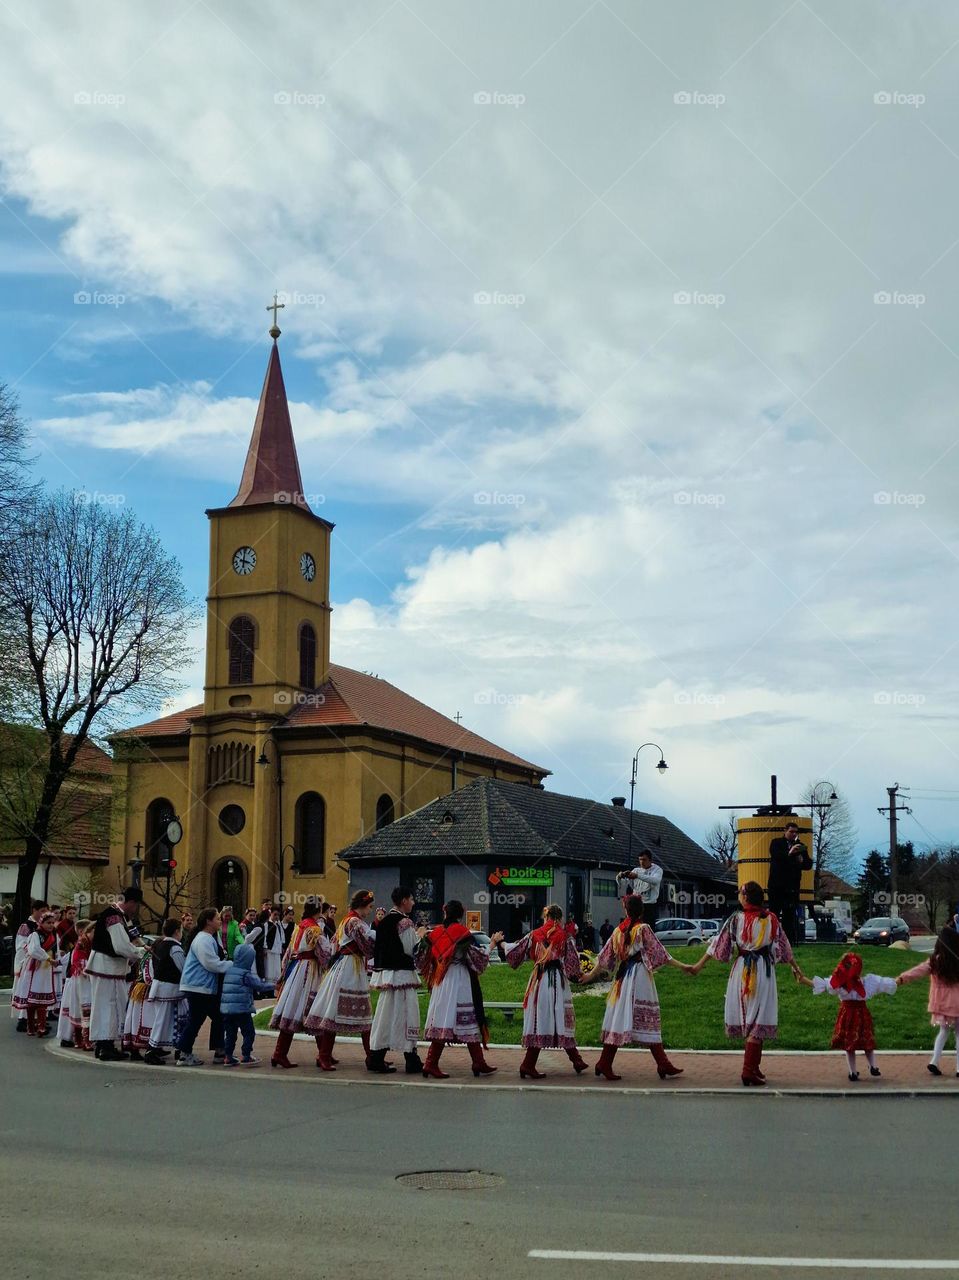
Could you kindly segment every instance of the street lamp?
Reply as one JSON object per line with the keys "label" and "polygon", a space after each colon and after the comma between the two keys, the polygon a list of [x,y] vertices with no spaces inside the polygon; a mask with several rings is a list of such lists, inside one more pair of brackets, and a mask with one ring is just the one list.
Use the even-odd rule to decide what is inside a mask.
{"label": "street lamp", "polygon": [[287,844],[281,847],[279,858],[279,881],[280,885],[279,900],[282,905],[284,901],[282,894],[282,890],[284,866],[284,857],[287,850],[290,850],[292,854],[290,866],[291,872],[295,875],[299,873],[299,866],[295,846],[291,844]]}
{"label": "street lamp", "polygon": [[[283,839],[282,812],[283,814],[282,793],[283,779],[281,765],[281,757],[274,739],[270,737],[264,740],[263,747],[259,756],[256,761],[257,766],[266,767],[271,763],[265,749],[268,742],[272,747],[274,756],[275,770],[274,780],[276,785],[278,798],[277,805],[278,842],[280,849],[278,864],[279,878],[279,894],[283,894],[284,862],[284,856],[285,848],[290,846],[284,846]],[[291,869],[295,871],[295,866],[291,865]]]}
{"label": "street lamp", "polygon": [[632,766],[630,784],[630,803],[628,848],[627,859],[631,866],[631,855],[633,832],[633,820],[634,798],[638,767],[638,759],[641,752],[645,747],[653,746],[659,753],[660,757],[658,764],[654,767],[662,774],[668,767],[661,748],[653,742],[647,742],[638,747],[632,758]]}

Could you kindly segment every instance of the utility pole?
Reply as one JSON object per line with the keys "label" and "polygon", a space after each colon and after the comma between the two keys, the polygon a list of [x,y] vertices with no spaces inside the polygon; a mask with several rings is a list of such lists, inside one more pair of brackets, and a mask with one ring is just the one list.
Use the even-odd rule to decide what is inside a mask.
{"label": "utility pole", "polygon": [[889,805],[878,809],[881,814],[888,814],[889,826],[889,847],[890,891],[892,900],[890,915],[895,916],[899,914],[898,909],[899,900],[898,885],[898,848],[897,817],[899,812],[912,813],[909,807],[897,804],[900,784],[896,783],[892,786],[886,788],[889,799]]}

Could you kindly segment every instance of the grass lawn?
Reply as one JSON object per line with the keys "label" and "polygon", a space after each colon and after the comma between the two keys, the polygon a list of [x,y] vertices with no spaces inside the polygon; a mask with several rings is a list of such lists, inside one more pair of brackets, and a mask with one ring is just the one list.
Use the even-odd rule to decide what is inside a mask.
{"label": "grass lawn", "polygon": [[[711,961],[696,978],[668,967],[657,971],[656,980],[661,1004],[664,1042],[667,1047],[682,1049],[723,1049],[736,1045],[725,1038],[723,1020],[724,992],[730,966]],[[785,1049],[828,1049],[839,1001],[830,996],[814,997],[809,989],[798,985],[787,967],[778,966],[780,1033],[774,1047]],[[920,982],[899,988],[894,996],[878,996],[870,1002],[879,1050],[930,1048],[933,1036],[926,1010],[928,982]],[[521,1001],[532,965],[525,964],[515,971],[504,965],[491,965],[481,979],[486,1001]],[[574,994],[578,1043],[583,1046],[599,1045],[605,1004],[603,996]],[[917,953],[876,947],[862,949],[865,971],[893,977],[924,958]],[[797,948],[798,962],[806,975],[828,977],[846,948],[838,945],[812,944]],[[520,1043],[522,1032],[521,1011],[509,1022],[501,1010],[489,1010],[490,1040],[497,1043]],[[692,963],[702,955],[703,947],[678,948],[676,957]],[[255,1016],[256,1026],[266,1028],[270,1010],[263,1010]],[[420,992],[421,1012],[425,1016],[426,992]]]}

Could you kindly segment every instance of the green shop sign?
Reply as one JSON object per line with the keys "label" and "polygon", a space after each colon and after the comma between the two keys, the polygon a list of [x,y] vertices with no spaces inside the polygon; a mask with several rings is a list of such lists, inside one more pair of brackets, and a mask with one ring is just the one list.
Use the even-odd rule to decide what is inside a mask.
{"label": "green shop sign", "polygon": [[526,866],[500,866],[493,869],[488,878],[489,884],[496,886],[501,885],[509,887],[545,887],[552,886],[554,882],[552,867]]}

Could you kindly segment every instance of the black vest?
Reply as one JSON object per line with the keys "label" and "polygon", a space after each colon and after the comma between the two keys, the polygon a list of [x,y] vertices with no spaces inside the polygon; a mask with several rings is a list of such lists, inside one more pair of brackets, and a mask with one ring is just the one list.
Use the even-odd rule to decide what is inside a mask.
{"label": "black vest", "polygon": [[405,952],[398,934],[398,925],[408,918],[394,908],[382,919],[376,929],[374,953],[374,970],[414,970],[414,959]]}
{"label": "black vest", "polygon": [[152,949],[153,967],[153,974],[155,979],[162,982],[178,984],[180,980],[181,972],[172,960],[172,950],[175,945],[180,945],[170,938],[165,938],[158,941]]}
{"label": "black vest", "polygon": [[92,950],[113,958],[118,958],[115,951],[109,932],[109,928],[117,923],[122,923],[126,929],[126,919],[122,911],[115,906],[108,906],[97,916],[95,924]]}

